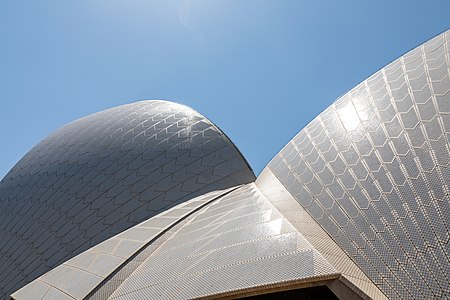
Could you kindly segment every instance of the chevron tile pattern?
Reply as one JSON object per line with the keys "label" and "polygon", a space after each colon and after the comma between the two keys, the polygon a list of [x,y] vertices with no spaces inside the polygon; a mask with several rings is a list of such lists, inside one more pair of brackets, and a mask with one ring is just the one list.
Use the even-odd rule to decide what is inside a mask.
{"label": "chevron tile pattern", "polygon": [[185,106],[165,101],[142,101],[107,110],[82,118],[61,128],[33,148],[7,175],[0,184],[0,298],[14,291],[63,262],[93,246],[167,209],[194,197],[215,190],[219,190],[254,181],[255,177],[245,160],[226,136],[214,125],[198,113]]}
{"label": "chevron tile pattern", "polygon": [[301,205],[382,291],[390,298],[440,299],[450,297],[450,181],[450,153],[449,149],[450,127],[450,30],[401,57],[367,79],[337,101],[302,130],[268,165],[271,170]]}

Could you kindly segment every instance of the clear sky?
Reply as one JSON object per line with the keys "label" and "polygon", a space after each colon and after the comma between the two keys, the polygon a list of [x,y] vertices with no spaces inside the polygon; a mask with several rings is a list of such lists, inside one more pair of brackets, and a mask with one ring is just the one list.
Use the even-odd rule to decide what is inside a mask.
{"label": "clear sky", "polygon": [[386,64],[423,42],[449,28],[450,24],[450,0],[379,0],[375,1],[353,0],[271,0],[159,0],[0,0],[0,127],[2,131],[0,142],[0,179],[27,152],[42,139],[61,126],[82,116],[115,106],[145,99],[167,99],[188,105],[212,120],[232,139],[258,174],[273,156],[303,127],[337,98]]}

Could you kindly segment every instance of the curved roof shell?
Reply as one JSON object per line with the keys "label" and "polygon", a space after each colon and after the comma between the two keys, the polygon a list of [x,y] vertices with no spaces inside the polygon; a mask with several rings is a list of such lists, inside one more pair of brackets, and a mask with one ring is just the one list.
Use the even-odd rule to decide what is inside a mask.
{"label": "curved roof shell", "polygon": [[13,291],[77,254],[160,212],[201,194],[254,181],[255,177],[245,160],[234,145],[217,127],[204,117],[186,106],[166,101],[142,101],[106,110],[77,120],[59,129],[37,145],[16,164],[0,183],[0,296]]}
{"label": "curved roof shell", "polygon": [[293,138],[267,166],[271,170],[298,202],[364,272],[389,298],[424,299],[449,297],[450,283],[450,197],[450,151],[449,147],[450,131],[450,31],[447,31],[404,55],[370,77],[343,96],[316,118]]}

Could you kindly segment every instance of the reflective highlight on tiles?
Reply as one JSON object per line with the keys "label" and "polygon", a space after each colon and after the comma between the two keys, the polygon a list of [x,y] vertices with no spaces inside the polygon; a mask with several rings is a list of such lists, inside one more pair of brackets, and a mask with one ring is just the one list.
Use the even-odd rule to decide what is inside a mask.
{"label": "reflective highlight on tiles", "polygon": [[450,251],[449,236],[450,202],[449,194],[450,172],[449,164],[450,102],[449,51],[450,32],[436,37],[393,62],[357,86],[316,118],[303,130],[269,163],[269,167],[301,205],[382,291],[390,298],[442,299],[450,296]]}

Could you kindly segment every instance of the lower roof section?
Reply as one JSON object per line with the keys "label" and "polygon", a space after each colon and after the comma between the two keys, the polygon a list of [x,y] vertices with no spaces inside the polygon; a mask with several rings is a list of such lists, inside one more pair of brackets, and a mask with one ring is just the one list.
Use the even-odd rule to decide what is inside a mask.
{"label": "lower roof section", "polygon": [[[141,243],[140,248],[121,258],[125,260],[102,274],[102,280],[94,281],[84,280],[82,276],[69,276],[60,282],[47,280],[57,273],[58,267],[11,295],[13,299],[30,299],[28,295],[33,295],[33,299],[51,299],[56,293],[63,294],[68,299],[138,299],[171,298],[183,299],[229,297],[233,298],[308,287],[312,285],[325,285],[339,278],[340,274],[290,223],[270,202],[259,190],[253,182],[231,191],[218,192],[195,198],[128,230],[67,262],[60,267],[67,267],[100,275],[101,264],[95,264],[95,260],[80,259],[84,254],[87,259],[92,253],[117,256],[115,240],[122,239],[119,243],[128,242]],[[172,217],[178,218],[177,223],[162,222]],[[43,282],[50,286],[45,289],[37,282]],[[79,287],[73,292],[67,287]]]}
{"label": "lower roof section", "polygon": [[213,202],[193,217],[144,261],[119,287],[108,299],[147,298],[176,298],[181,299],[204,298],[223,296],[241,296],[248,293],[299,286],[312,282],[328,281],[339,276],[335,270],[277,211],[253,184],[249,184]]}

